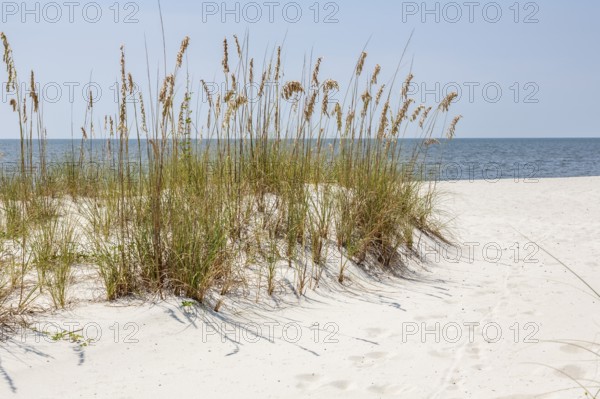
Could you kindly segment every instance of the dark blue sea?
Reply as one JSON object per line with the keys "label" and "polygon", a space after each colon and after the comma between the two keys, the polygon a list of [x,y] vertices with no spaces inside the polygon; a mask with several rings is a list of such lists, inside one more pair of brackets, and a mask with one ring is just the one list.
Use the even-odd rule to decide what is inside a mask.
{"label": "dark blue sea", "polygon": [[[535,138],[530,139],[456,139],[427,147],[427,151],[418,161],[428,176],[442,180],[478,180],[517,179],[521,180],[545,178],[588,176],[600,176],[600,138]],[[81,153],[81,142],[69,140],[48,140],[46,144],[46,156],[50,163],[54,162],[59,163],[69,159],[78,159]],[[0,140],[0,163],[4,171],[14,169],[20,158],[20,140]],[[107,140],[91,140],[86,142],[83,151],[87,159],[106,159],[107,149]],[[419,140],[404,140],[403,151],[408,162],[412,150]],[[130,159],[138,159],[138,142],[130,141]],[[146,141],[141,142],[142,163],[146,158]],[[202,147],[207,142],[195,142],[194,147]],[[34,163],[37,156],[37,146],[34,146]],[[117,147],[117,143],[113,142],[113,152]]]}

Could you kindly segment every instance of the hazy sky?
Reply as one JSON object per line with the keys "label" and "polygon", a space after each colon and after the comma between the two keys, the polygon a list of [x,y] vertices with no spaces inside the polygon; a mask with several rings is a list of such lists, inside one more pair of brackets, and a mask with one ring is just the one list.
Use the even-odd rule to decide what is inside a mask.
{"label": "hazy sky", "polygon": [[[411,63],[415,77],[414,94],[417,100],[436,101],[449,90],[462,93],[452,112],[465,115],[458,132],[459,137],[600,137],[596,115],[600,90],[600,55],[598,50],[600,3],[592,0],[569,2],[556,0],[479,2],[391,1],[303,1],[209,2],[181,0],[162,2],[169,68],[172,68],[181,39],[188,34],[191,39],[188,60],[189,71],[195,80],[220,81],[221,46],[224,36],[249,34],[251,55],[260,60],[285,39],[284,58],[287,68],[286,79],[297,79],[304,57],[324,56],[322,76],[348,81],[357,57],[366,43],[369,71],[378,62],[388,77],[397,66],[401,53],[412,31],[414,35],[403,63],[402,76],[407,73]],[[137,79],[147,82],[146,71],[145,40],[149,50],[149,61],[154,80],[158,68],[163,69],[163,50],[157,1],[92,1],[20,2],[2,1],[0,29],[6,33],[12,46],[20,80],[29,81],[29,70],[34,69],[43,94],[45,119],[49,138],[71,137],[71,119],[77,137],[85,109],[84,86],[90,82],[102,93],[98,113],[116,112],[114,83],[119,75],[119,45],[126,45],[128,67]],[[0,106],[0,138],[17,138],[15,115],[9,109],[8,99],[3,95]],[[0,81],[6,82],[6,72],[2,66]]]}

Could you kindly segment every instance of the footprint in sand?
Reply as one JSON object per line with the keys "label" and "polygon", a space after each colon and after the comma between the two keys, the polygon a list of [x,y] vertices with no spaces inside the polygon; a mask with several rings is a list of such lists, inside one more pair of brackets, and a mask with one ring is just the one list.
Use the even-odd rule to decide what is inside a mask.
{"label": "footprint in sand", "polygon": [[313,373],[307,374],[309,373],[305,374],[300,374],[295,376],[295,378],[303,382],[314,382],[318,381],[321,377],[317,374]]}
{"label": "footprint in sand", "polygon": [[584,350],[576,346],[572,345],[562,345],[560,348],[561,351],[567,353],[577,353]]}
{"label": "footprint in sand", "polygon": [[586,376],[586,370],[576,365],[571,364],[560,368],[562,372],[562,374],[558,371],[553,372],[557,375],[564,377],[566,375],[565,374],[569,376],[575,380],[583,380]]}
{"label": "footprint in sand", "polygon": [[389,355],[385,352],[370,352],[363,355],[348,356],[348,360],[354,363],[354,367],[361,368],[365,368],[374,366],[378,363],[383,359],[389,358]]}
{"label": "footprint in sand", "polygon": [[446,358],[447,356],[447,354],[434,350],[430,350],[428,353],[430,356],[440,358]]}
{"label": "footprint in sand", "polygon": [[309,388],[321,378],[318,374],[312,373],[309,373],[305,374],[300,374],[295,376],[295,377],[299,382],[295,385],[299,389],[307,389]]}
{"label": "footprint in sand", "polygon": [[397,394],[401,392],[401,388],[397,385],[391,384],[382,384],[384,385],[372,384],[368,389],[368,391],[379,395],[382,395]]}
{"label": "footprint in sand", "polygon": [[370,359],[381,359],[387,357],[387,353],[385,352],[372,352],[368,353],[364,356]]}
{"label": "footprint in sand", "polygon": [[338,389],[341,390],[348,390],[352,385],[353,384],[349,381],[343,380],[338,380],[328,383],[327,385]]}
{"label": "footprint in sand", "polygon": [[378,328],[366,328],[364,331],[366,332],[369,339],[371,339],[380,337],[384,334],[385,330]]}

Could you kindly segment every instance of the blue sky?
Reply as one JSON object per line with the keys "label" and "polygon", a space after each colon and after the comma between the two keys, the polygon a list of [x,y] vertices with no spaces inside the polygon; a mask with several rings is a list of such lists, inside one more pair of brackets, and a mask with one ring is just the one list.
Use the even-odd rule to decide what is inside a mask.
{"label": "blue sky", "polygon": [[[410,34],[415,31],[400,73],[404,76],[411,64],[415,78],[414,97],[431,103],[448,91],[459,89],[461,96],[452,111],[464,115],[458,130],[458,137],[600,137],[596,115],[597,95],[600,91],[600,55],[598,50],[600,3],[590,0],[571,2],[552,0],[534,2],[498,1],[465,2],[407,1],[304,1],[208,2],[186,1],[162,1],[168,60],[171,68],[181,39],[188,34],[192,38],[187,61],[190,73],[196,81],[201,78],[211,81],[220,79],[221,42],[225,36],[249,34],[251,55],[260,60],[285,39],[284,57],[288,79],[298,78],[304,58],[323,56],[322,76],[345,81],[349,79],[358,55],[367,43],[368,68],[380,63],[386,79],[394,70]],[[84,86],[91,81],[103,92],[97,113],[115,112],[113,85],[119,74],[119,45],[126,45],[128,67],[136,77],[146,82],[145,40],[148,44],[150,64],[153,75],[162,68],[163,51],[157,2],[99,1],[93,2],[2,2],[0,28],[10,39],[21,80],[27,80],[31,69],[36,72],[36,79],[45,90],[44,117],[50,138],[70,137],[72,120],[77,137],[85,109]],[[14,114],[9,109],[8,101],[4,95],[0,105],[0,138],[18,138]],[[4,67],[0,79],[6,81]]]}

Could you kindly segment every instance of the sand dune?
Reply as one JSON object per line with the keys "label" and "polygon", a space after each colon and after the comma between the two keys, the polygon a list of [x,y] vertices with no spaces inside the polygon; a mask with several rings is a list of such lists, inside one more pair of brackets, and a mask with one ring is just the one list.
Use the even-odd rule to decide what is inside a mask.
{"label": "sand dune", "polygon": [[60,313],[45,316],[38,324],[39,330],[51,332],[55,326],[77,331],[75,339],[98,338],[95,343],[59,341],[30,331],[14,337],[0,348],[0,398],[162,398],[169,397],[332,398],[571,398],[584,397],[584,391],[559,371],[570,375],[591,387],[600,379],[600,360],[577,346],[547,341],[572,340],[600,342],[600,303],[579,280],[541,249],[547,250],[600,290],[600,246],[596,240],[600,225],[600,178],[541,179],[538,183],[468,181],[440,184],[446,194],[442,206],[452,218],[450,228],[462,250],[423,247],[427,260],[402,279],[388,278],[383,281],[349,282],[349,287],[325,286],[299,300],[289,296],[276,303],[258,305],[249,300],[227,303],[219,314],[183,304],[177,298],[155,303],[88,303]]}

